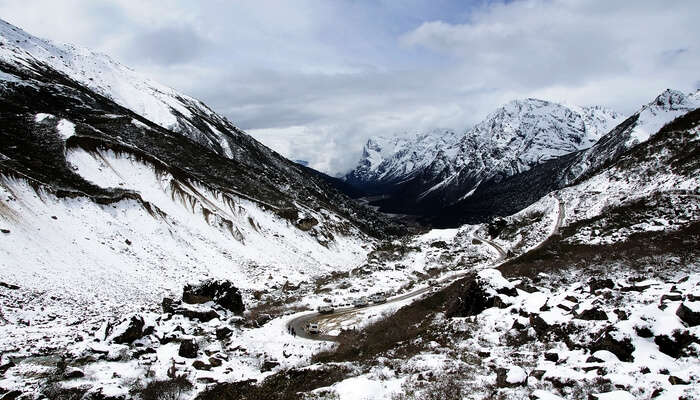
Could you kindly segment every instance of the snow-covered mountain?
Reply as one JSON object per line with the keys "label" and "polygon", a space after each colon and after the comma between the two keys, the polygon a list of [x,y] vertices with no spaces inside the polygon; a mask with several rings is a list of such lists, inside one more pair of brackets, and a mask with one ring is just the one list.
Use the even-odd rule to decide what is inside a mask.
{"label": "snow-covered mountain", "polygon": [[621,121],[621,115],[601,107],[585,107],[569,106],[531,98],[509,102],[489,115],[481,122],[463,134],[440,130],[411,136],[372,139],[366,144],[362,158],[358,166],[345,177],[348,182],[360,187],[371,188],[378,194],[395,194],[400,200],[383,199],[382,205],[393,211],[416,212],[424,208],[444,207],[459,201],[475,191],[482,181],[499,180],[526,171],[534,166],[566,154],[590,147],[602,136]]}
{"label": "snow-covered mountain", "polygon": [[582,177],[589,176],[607,163],[634,146],[646,141],[662,127],[674,119],[700,107],[700,91],[688,94],[675,90],[667,89],[652,101],[644,106],[638,111],[598,141],[595,145],[578,155],[576,159],[568,169],[568,174],[565,179],[567,183],[575,182]]}
{"label": "snow-covered mountain", "polygon": [[[0,22],[0,336],[0,354],[19,349],[33,355],[62,347],[113,319],[138,310],[157,307],[163,297],[177,295],[186,283],[211,278],[233,281],[249,306],[266,293],[351,269],[363,262],[375,238],[398,233],[402,229],[368,208],[356,204],[303,167],[270,150],[197,101],[142,77],[104,56],[67,45],[55,45]],[[21,380],[20,387],[30,385],[29,381]]]}

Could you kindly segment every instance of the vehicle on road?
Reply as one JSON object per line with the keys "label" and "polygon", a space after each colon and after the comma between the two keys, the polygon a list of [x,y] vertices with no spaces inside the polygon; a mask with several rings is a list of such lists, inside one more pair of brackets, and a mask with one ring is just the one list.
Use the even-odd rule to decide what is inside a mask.
{"label": "vehicle on road", "polygon": [[323,305],[318,308],[318,312],[322,314],[330,314],[334,312],[334,310],[333,306],[327,305]]}
{"label": "vehicle on road", "polygon": [[375,304],[385,303],[388,300],[384,296],[379,294],[375,294],[370,297],[370,301]]}
{"label": "vehicle on road", "polygon": [[307,330],[309,334],[319,334],[320,332],[318,324],[314,323],[312,323],[308,325]]}
{"label": "vehicle on road", "polygon": [[368,300],[364,297],[356,299],[355,299],[353,303],[354,307],[360,308],[358,307],[365,307],[369,305]]}

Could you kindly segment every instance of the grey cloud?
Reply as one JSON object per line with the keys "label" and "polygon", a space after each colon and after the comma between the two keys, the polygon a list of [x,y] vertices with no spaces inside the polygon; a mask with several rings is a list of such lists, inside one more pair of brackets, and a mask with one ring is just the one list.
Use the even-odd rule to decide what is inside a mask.
{"label": "grey cloud", "polygon": [[180,64],[196,60],[201,54],[205,53],[210,44],[209,41],[204,38],[191,27],[182,25],[184,26],[167,26],[135,34],[130,42],[126,51],[128,59],[141,63],[145,62],[166,65]]}

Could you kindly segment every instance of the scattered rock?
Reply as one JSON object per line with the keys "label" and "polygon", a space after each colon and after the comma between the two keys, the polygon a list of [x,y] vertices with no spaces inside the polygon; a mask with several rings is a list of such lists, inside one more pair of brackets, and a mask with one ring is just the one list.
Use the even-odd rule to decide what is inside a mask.
{"label": "scattered rock", "polygon": [[232,335],[232,331],[230,328],[226,327],[221,327],[216,330],[216,338],[219,340],[223,340],[227,338]]}
{"label": "scattered rock", "polygon": [[571,308],[566,305],[560,303],[560,304],[557,305],[557,307],[563,310],[568,312],[571,311]]}
{"label": "scattered rock", "polygon": [[531,376],[540,381],[546,372],[545,370],[534,370],[530,373],[530,377]]}
{"label": "scattered rock", "polygon": [[646,338],[650,338],[654,336],[653,333],[649,327],[645,326],[641,327],[639,326],[635,326],[634,329],[636,333],[639,337]]}
{"label": "scattered rock", "polygon": [[9,234],[11,231],[8,229],[0,229],[0,233],[1,232],[4,234]]}
{"label": "scattered rock", "polygon": [[190,304],[200,304],[212,301],[224,308],[237,314],[241,314],[245,309],[240,292],[230,281],[209,279],[196,285],[186,285],[183,290],[183,302]]}
{"label": "scattered rock", "polygon": [[222,365],[223,363],[223,361],[217,358],[211,357],[210,359],[209,357],[209,362],[212,367],[218,367]]}
{"label": "scattered rock", "polygon": [[18,390],[11,390],[0,397],[0,400],[14,400],[19,398],[22,394],[22,392]]}
{"label": "scattered rock", "polygon": [[575,303],[577,303],[580,301],[574,296],[572,296],[570,295],[565,297],[565,300]]}
{"label": "scattered rock", "polygon": [[430,244],[431,247],[436,248],[442,249],[446,249],[448,248],[448,244],[444,241],[435,241]]}
{"label": "scattered rock", "polygon": [[700,306],[690,302],[691,306],[690,307],[684,303],[681,303],[676,311],[676,314],[680,319],[691,327],[697,326],[700,322]]}
{"label": "scattered rock", "polygon": [[496,385],[499,387],[511,387],[524,386],[527,381],[527,375],[522,368],[517,366],[514,366],[509,368],[498,368],[496,371]]}
{"label": "scattered rock", "polygon": [[594,279],[589,280],[588,284],[591,292],[595,292],[596,290],[607,289],[605,288],[610,289],[614,288],[614,282],[610,279],[598,279],[592,278]]}
{"label": "scattered rock", "polygon": [[175,307],[175,302],[172,298],[166,297],[164,297],[161,304],[162,305],[162,309],[164,313],[174,313]]}
{"label": "scattered rock", "polygon": [[616,310],[618,309],[614,310],[613,311],[617,316],[619,320],[628,320],[629,317],[626,311],[622,310]]}
{"label": "scattered rock", "polygon": [[594,356],[590,356],[586,359],[586,363],[603,363],[604,361]]}
{"label": "scattered rock", "polygon": [[272,360],[266,360],[262,363],[261,368],[261,372],[266,372],[270,371],[276,367],[280,365],[279,362]]}
{"label": "scattered rock", "polygon": [[544,354],[544,356],[545,360],[553,362],[557,362],[559,360],[559,356],[558,353],[552,352],[548,352]]}
{"label": "scattered rock", "polygon": [[174,310],[175,314],[181,315],[189,319],[198,320],[202,322],[207,322],[216,319],[220,318],[219,314],[215,311],[211,309],[207,309],[203,310],[184,307],[179,307]]}
{"label": "scattered rock", "polygon": [[145,325],[144,319],[140,316],[134,315],[127,321],[122,322],[121,324],[114,328],[112,342],[119,344],[130,344],[144,336],[144,331],[143,329]]}
{"label": "scattered rock", "polygon": [[192,367],[198,370],[203,370],[207,371],[211,370],[212,366],[200,360],[196,360],[192,363]]}
{"label": "scattered rock", "polygon": [[185,358],[196,358],[199,347],[194,340],[190,339],[191,340],[185,340],[181,342],[179,348],[178,355]]}
{"label": "scattered rock", "polygon": [[310,230],[319,223],[319,221],[313,217],[306,217],[308,218],[303,218],[298,220],[295,225],[301,230],[304,231],[308,231]]}
{"label": "scattered rock", "polygon": [[632,286],[628,286],[622,287],[619,289],[623,292],[641,292],[651,287],[651,285],[645,285],[641,286],[633,285]]}
{"label": "scattered rock", "polygon": [[662,295],[661,300],[662,302],[666,300],[671,301],[681,301],[682,299],[682,295],[679,293],[670,293]]}
{"label": "scattered rock", "polygon": [[659,351],[670,356],[670,357],[677,358],[686,355],[691,355],[688,353],[689,347],[692,343],[700,343],[699,339],[686,330],[680,331],[676,330],[671,337],[664,335],[655,336],[654,342],[659,347]]}
{"label": "scattered rock", "polygon": [[610,331],[604,333],[602,337],[601,337],[590,346],[591,351],[606,350],[614,354],[620,361],[630,362],[634,360],[632,354],[635,349],[629,338],[618,339],[612,335]]}
{"label": "scattered rock", "polygon": [[669,377],[668,381],[673,385],[687,385],[690,383],[678,377],[674,376],[669,376]]}
{"label": "scattered rock", "polygon": [[84,372],[81,370],[77,368],[71,368],[64,374],[64,378],[67,379],[72,379],[81,378],[85,376]]}
{"label": "scattered rock", "polygon": [[0,375],[4,375],[6,371],[15,366],[14,362],[10,361],[7,362],[7,363],[0,365]]}
{"label": "scattered rock", "polygon": [[541,317],[537,314],[531,314],[530,319],[529,317],[530,324],[533,328],[539,337],[540,336],[545,335],[551,331],[551,326]]}
{"label": "scattered rock", "polygon": [[589,309],[577,314],[575,318],[583,320],[608,320],[607,314],[603,311],[596,307]]}

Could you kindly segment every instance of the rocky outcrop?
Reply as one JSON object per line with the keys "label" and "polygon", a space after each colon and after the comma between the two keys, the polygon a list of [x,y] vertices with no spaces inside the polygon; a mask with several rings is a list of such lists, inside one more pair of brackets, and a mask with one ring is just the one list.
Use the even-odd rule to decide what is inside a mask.
{"label": "rocky outcrop", "polygon": [[225,309],[238,314],[242,314],[245,309],[240,292],[230,281],[224,280],[218,280],[210,279],[195,285],[186,285],[183,290],[183,294],[182,301],[189,304],[200,304],[208,302],[213,302]]}

